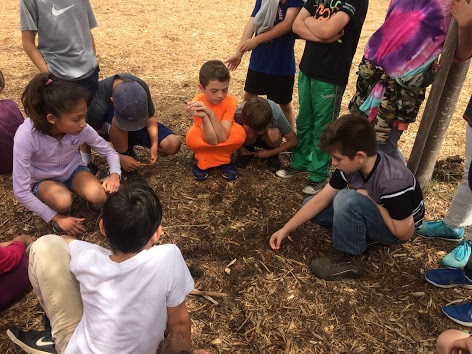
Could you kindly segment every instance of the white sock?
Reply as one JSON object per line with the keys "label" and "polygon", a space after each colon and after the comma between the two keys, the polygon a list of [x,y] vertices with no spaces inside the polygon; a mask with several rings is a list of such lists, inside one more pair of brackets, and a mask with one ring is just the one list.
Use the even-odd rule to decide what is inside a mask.
{"label": "white sock", "polygon": [[92,162],[91,153],[88,153],[80,152],[83,162],[88,165],[88,164]]}

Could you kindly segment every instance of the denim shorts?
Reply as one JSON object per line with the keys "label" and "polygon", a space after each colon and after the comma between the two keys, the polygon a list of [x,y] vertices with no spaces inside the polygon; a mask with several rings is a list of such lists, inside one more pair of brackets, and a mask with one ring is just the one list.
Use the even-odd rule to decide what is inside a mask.
{"label": "denim shorts", "polygon": [[[145,127],[137,131],[128,131],[128,145],[131,146],[136,145],[145,147],[150,148],[151,144],[150,138],[146,127]],[[164,125],[158,122],[157,124],[158,128],[158,145],[168,136],[174,134],[173,131]],[[104,118],[104,122],[111,124],[114,117],[114,108],[112,105],[107,111]],[[109,136],[107,131],[102,137],[106,140],[110,142]]]}
{"label": "denim shorts", "polygon": [[[49,181],[54,181],[66,186],[70,191],[71,189],[72,182],[74,178],[79,172],[84,171],[90,172],[90,170],[88,167],[84,166],[81,165],[76,168],[65,182],[61,182],[58,180],[53,178],[51,179],[46,179]],[[31,192],[39,199],[39,195],[38,191],[40,183],[47,180],[45,180],[34,183],[31,188]]]}

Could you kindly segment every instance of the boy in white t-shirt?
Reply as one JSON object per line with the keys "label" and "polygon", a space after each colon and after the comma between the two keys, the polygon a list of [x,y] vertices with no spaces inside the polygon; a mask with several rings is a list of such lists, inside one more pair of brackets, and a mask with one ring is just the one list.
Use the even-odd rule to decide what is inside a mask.
{"label": "boy in white t-shirt", "polygon": [[[100,231],[106,236],[111,251],[94,244],[77,240],[69,236],[46,235],[38,239],[31,247],[29,273],[34,290],[51,323],[52,338],[58,353],[127,353],[154,354],[168,329],[176,352],[191,350],[191,321],[185,302],[186,297],[194,287],[194,283],[179,249],[173,244],[155,245],[162,233],[162,209],[158,197],[151,188],[139,185],[130,185],[109,196],[103,207],[103,218],[99,224]],[[46,339],[44,331],[25,332],[12,328],[6,332],[12,340],[27,352],[50,353],[55,349]],[[195,350],[195,354],[206,354],[204,350]]]}

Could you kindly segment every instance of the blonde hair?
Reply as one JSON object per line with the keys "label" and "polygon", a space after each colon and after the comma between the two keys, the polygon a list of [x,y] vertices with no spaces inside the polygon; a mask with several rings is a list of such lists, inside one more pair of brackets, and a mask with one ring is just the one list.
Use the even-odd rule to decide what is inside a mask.
{"label": "blonde hair", "polygon": [[0,69],[0,92],[4,89],[5,85],[5,80],[2,72]]}

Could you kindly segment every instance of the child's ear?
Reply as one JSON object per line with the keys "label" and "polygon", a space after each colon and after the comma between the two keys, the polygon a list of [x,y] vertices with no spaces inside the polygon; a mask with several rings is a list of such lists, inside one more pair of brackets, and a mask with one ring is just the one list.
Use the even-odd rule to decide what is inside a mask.
{"label": "child's ear", "polygon": [[56,124],[56,118],[53,114],[49,113],[48,113],[46,117],[48,122],[51,124]]}
{"label": "child's ear", "polygon": [[199,83],[198,86],[199,90],[202,92],[206,89],[203,87],[204,86]]}
{"label": "child's ear", "polygon": [[159,225],[158,229],[156,231],[152,236],[151,238],[151,242],[152,244],[156,244],[158,241],[163,232],[162,229],[162,225]]}
{"label": "child's ear", "polygon": [[367,158],[367,154],[363,151],[359,151],[357,152],[356,153],[355,158],[356,158],[358,162],[362,164]]}
{"label": "child's ear", "polygon": [[103,223],[103,219],[100,219],[99,223],[99,227],[100,231],[101,232],[103,236],[107,236],[106,235]]}

